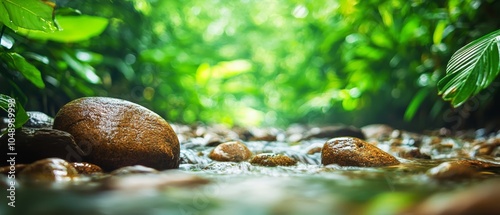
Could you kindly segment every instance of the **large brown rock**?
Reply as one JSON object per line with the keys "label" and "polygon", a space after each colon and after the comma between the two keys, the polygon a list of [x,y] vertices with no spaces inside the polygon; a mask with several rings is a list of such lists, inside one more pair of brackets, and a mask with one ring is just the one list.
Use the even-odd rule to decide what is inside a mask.
{"label": "large brown rock", "polygon": [[323,165],[334,164],[342,166],[351,166],[372,167],[381,166],[396,165],[400,163],[396,158],[373,145],[357,138],[351,137],[342,137],[340,138],[334,138],[327,141],[322,148],[321,160]]}
{"label": "large brown rock", "polygon": [[66,131],[73,135],[76,142],[85,152],[84,161],[100,166],[107,172],[124,166],[143,165],[161,170],[166,169],[178,168],[180,148],[177,136],[168,123],[158,115],[146,108],[134,103],[119,99],[100,97],[88,97],[75,100],[62,107],[54,119],[54,128]]}

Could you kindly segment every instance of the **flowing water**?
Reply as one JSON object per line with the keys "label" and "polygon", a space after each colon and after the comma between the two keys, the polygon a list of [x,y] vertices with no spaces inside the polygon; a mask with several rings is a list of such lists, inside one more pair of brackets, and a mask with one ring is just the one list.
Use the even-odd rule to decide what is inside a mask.
{"label": "flowing water", "polygon": [[[181,145],[181,164],[179,170],[168,170],[161,173],[167,175],[182,175],[178,186],[157,186],[154,174],[141,177],[112,189],[103,189],[101,185],[105,175],[83,177],[75,181],[47,186],[30,186],[20,187],[16,194],[16,208],[7,207],[2,201],[0,208],[6,214],[190,214],[345,214],[397,214],[416,206],[420,202],[438,193],[444,193],[470,186],[491,178],[498,178],[498,168],[480,172],[479,176],[458,180],[436,180],[428,176],[427,171],[445,161],[470,158],[470,148],[473,140],[463,140],[456,138],[438,138],[427,136],[420,136],[416,139],[408,136],[378,141],[378,147],[390,152],[395,139],[398,139],[400,145],[417,145],[429,158],[407,158],[397,157],[401,164],[387,167],[343,167],[335,165],[321,166],[321,153],[306,153],[313,147],[323,145],[327,139],[316,138],[296,142],[280,141],[243,141],[253,153],[276,153],[288,155],[299,162],[293,166],[269,167],[254,165],[248,162],[219,162],[211,160],[208,155],[214,147],[201,143],[199,138],[186,138]],[[490,163],[498,162],[498,157],[488,157]]]}

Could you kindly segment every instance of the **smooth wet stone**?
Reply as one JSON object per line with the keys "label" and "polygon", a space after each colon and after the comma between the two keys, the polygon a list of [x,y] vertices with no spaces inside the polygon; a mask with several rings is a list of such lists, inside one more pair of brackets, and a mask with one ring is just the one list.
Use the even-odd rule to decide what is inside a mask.
{"label": "smooth wet stone", "polygon": [[321,161],[323,165],[336,164],[342,166],[352,166],[371,167],[395,165],[401,163],[396,158],[373,145],[357,138],[351,137],[343,137],[339,138],[334,138],[327,141],[322,148]]}
{"label": "smooth wet stone", "polygon": [[229,141],[231,142],[226,142],[218,145],[210,152],[209,157],[213,160],[219,161],[223,161],[238,162],[247,160],[252,156],[252,152],[248,149],[246,145],[239,141]]}
{"label": "smooth wet stone", "polygon": [[78,177],[78,172],[71,164],[66,161],[62,159],[56,158],[49,158],[40,160],[26,166],[19,174],[19,178],[25,181],[32,182],[59,182],[70,181],[77,177]]}
{"label": "smooth wet stone", "polygon": [[298,162],[294,159],[282,154],[268,153],[262,153],[254,156],[250,161],[251,164],[256,165],[272,167],[279,166],[292,166],[296,164]]}
{"label": "smooth wet stone", "polygon": [[54,119],[54,128],[66,131],[73,135],[77,144],[87,152],[83,161],[95,164],[107,171],[111,171],[124,166],[142,165],[161,170],[166,169],[178,168],[180,148],[176,134],[167,122],[157,114],[137,104],[119,99],[103,97],[86,97],[72,101],[61,108]]}
{"label": "smooth wet stone", "polygon": [[[16,163],[31,163],[46,158],[51,158],[55,157],[72,161],[81,161],[82,157],[80,156],[85,153],[75,142],[72,135],[67,132],[55,129],[47,128],[22,128],[15,131],[15,144],[13,152],[18,153],[15,155]],[[8,136],[4,135],[0,140],[0,153],[4,155],[11,151],[8,145]],[[5,159],[0,160],[0,165],[8,165],[7,160]]]}
{"label": "smooth wet stone", "polygon": [[96,165],[85,162],[72,162],[71,165],[77,170],[79,174],[90,174],[101,173],[103,172],[102,168]]}
{"label": "smooth wet stone", "polygon": [[159,173],[161,174],[136,174],[118,175],[114,175],[110,177],[103,182],[102,187],[105,190],[117,190],[137,192],[137,191],[145,189],[163,189],[169,187],[195,187],[207,184],[211,182],[209,180],[198,176],[174,170],[169,170]]}
{"label": "smooth wet stone", "polygon": [[24,127],[37,128],[52,128],[53,123],[54,119],[46,114],[42,112],[36,111],[28,111],[26,112],[28,116],[29,117],[27,122],[23,125]]}
{"label": "smooth wet stone", "polygon": [[428,170],[427,173],[428,176],[434,179],[441,180],[458,180],[471,178],[479,176],[480,174],[479,172],[483,170],[490,169],[499,168],[500,165],[497,165],[479,161],[475,160],[459,160],[457,161],[452,161],[444,162],[437,166]]}
{"label": "smooth wet stone", "polygon": [[407,213],[403,213],[401,214],[424,215],[465,215],[480,214],[484,215],[489,214],[493,215],[496,214],[500,214],[500,208],[498,201],[500,198],[500,179],[489,180],[465,189],[459,189],[459,191],[447,193],[443,194],[443,193],[436,194],[427,199],[417,206],[408,210]]}
{"label": "smooth wet stone", "polygon": [[147,167],[140,165],[136,165],[132,166],[129,166],[120,168],[115,170],[110,173],[112,175],[120,175],[137,174],[141,174],[158,173],[159,171],[155,169]]}
{"label": "smooth wet stone", "polygon": [[365,139],[365,135],[363,134],[362,130],[353,126],[328,126],[324,127],[316,127],[309,130],[303,139],[324,138],[349,137],[355,137],[361,139]]}

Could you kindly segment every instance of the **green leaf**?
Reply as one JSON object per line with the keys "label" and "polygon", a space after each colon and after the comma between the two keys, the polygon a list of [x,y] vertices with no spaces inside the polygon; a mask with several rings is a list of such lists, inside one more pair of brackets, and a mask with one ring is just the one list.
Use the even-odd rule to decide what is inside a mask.
{"label": "green leaf", "polygon": [[27,122],[29,118],[26,112],[20,103],[16,100],[6,95],[0,94],[0,108],[7,112],[8,113],[12,113],[12,110],[14,110],[15,117],[13,118],[15,119],[14,126],[16,128],[20,128],[23,124]]}
{"label": "green leaf", "polygon": [[94,84],[98,84],[102,83],[102,82],[99,76],[95,73],[95,69],[90,65],[88,63],[82,62],[78,60],[74,57],[69,54],[64,52],[61,55],[65,62],[82,78],[88,82]]}
{"label": "green leaf", "polygon": [[52,32],[58,29],[55,24],[53,20],[53,13],[55,5],[49,2],[38,0],[0,0],[0,22],[12,29],[16,31],[20,28],[28,29],[33,30],[38,30],[48,32]]}
{"label": "green leaf", "polygon": [[481,90],[489,86],[499,73],[500,71],[500,30],[497,30],[476,40],[475,40],[463,47],[453,54],[446,68],[446,76],[441,79],[438,83],[438,93],[442,96],[445,101],[451,101],[451,103],[454,107],[458,107],[471,97],[477,94]]}
{"label": "green leaf", "polygon": [[92,16],[82,15],[80,16],[56,16],[56,20],[61,30],[59,31],[48,33],[39,31],[21,30],[18,33],[32,39],[47,40],[51,40],[53,41],[67,43],[84,41],[101,34],[106,28],[108,24],[108,19],[100,17]]}
{"label": "green leaf", "polygon": [[448,21],[446,20],[441,20],[437,25],[434,32],[433,37],[433,43],[437,45],[438,44],[440,44],[444,36],[444,31],[447,25],[448,25]]}
{"label": "green leaf", "polygon": [[31,63],[27,62],[25,58],[20,55],[16,53],[0,53],[0,59],[2,59],[7,65],[10,69],[17,71],[19,71],[23,76],[37,87],[41,89],[42,89],[46,86],[45,85],[41,77],[41,74],[39,70],[34,66]]}

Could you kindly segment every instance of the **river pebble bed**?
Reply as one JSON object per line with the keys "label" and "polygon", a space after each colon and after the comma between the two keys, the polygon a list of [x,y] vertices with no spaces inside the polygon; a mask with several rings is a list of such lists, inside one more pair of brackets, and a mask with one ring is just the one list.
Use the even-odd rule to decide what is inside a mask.
{"label": "river pebble bed", "polygon": [[[176,214],[355,214],[364,215],[387,214],[500,214],[500,131],[488,131],[484,129],[456,132],[445,129],[416,133],[396,129],[386,125],[370,125],[360,128],[349,126],[316,126],[292,125],[286,129],[274,128],[229,128],[219,125],[192,125],[170,124],[178,139],[180,147],[178,168],[159,169],[141,165],[127,165],[111,170],[102,168],[94,163],[72,161],[67,154],[45,153],[40,151],[51,152],[51,148],[22,149],[39,156],[33,161],[16,163],[14,175],[8,172],[14,167],[6,163],[0,170],[0,186],[4,197],[0,205],[0,214]],[[27,128],[17,135],[29,141],[54,138],[50,135],[60,135],[61,131],[54,132],[47,128]],[[49,147],[67,147],[59,137],[58,142]],[[68,134],[61,134],[66,140]]]}

